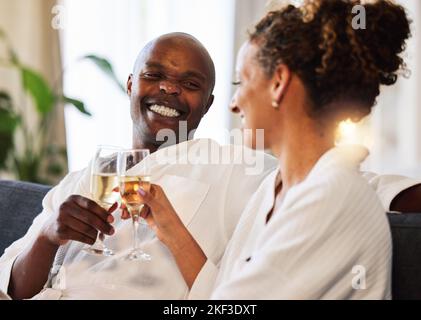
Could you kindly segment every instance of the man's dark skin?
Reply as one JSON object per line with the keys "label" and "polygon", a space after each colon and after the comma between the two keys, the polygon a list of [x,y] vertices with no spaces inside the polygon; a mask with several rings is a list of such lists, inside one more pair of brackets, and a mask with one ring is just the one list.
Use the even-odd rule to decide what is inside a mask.
{"label": "man's dark skin", "polygon": [[417,213],[421,212],[421,184],[418,184],[403,191],[398,194],[392,201],[390,207],[390,211],[396,211],[406,213]]}
{"label": "man's dark skin", "polygon": [[[201,119],[205,114],[213,102],[213,97],[212,93],[215,81],[214,65],[208,53],[198,41],[186,35],[161,37],[159,43],[151,42],[143,49],[135,64],[134,75],[129,76],[127,87],[131,102],[131,115],[133,122],[133,147],[149,149],[152,153],[164,142],[155,140],[160,129],[171,129],[177,133],[177,143],[183,142],[183,137],[179,133],[179,121],[187,121],[187,128],[189,133],[197,128]],[[182,114],[176,118],[162,117],[148,108],[154,104],[173,107]],[[186,52],[186,46],[191,48],[192,52]]]}
{"label": "man's dark skin", "polygon": [[[130,98],[131,114],[133,125],[133,148],[147,148],[154,153],[164,141],[156,141],[155,137],[160,129],[172,129],[177,135],[177,142],[182,142],[183,137],[179,135],[179,121],[187,121],[188,132],[197,128],[201,119],[209,109],[213,102],[214,97],[212,93],[215,82],[215,69],[211,58],[206,50],[200,42],[190,35],[182,33],[172,33],[160,37],[152,41],[141,51],[135,64],[134,71],[129,77],[127,84],[127,92]],[[111,224],[115,220],[111,214],[118,206],[114,205],[108,212],[93,201],[78,195],[72,195],[60,206],[59,211],[49,222],[45,224],[39,235],[31,245],[16,259],[12,270],[8,293],[13,299],[26,299],[32,297],[41,291],[48,278],[48,274],[59,246],[73,240],[92,245],[95,241],[99,231],[107,235],[111,235],[115,232]],[[165,117],[154,112],[147,108],[154,104],[161,105],[173,108],[180,112],[180,116],[175,118]]]}
{"label": "man's dark skin", "polygon": [[[140,54],[136,62],[133,74],[128,79],[127,86],[131,104],[131,115],[133,123],[133,147],[150,149],[154,153],[162,142],[155,139],[157,133],[160,129],[169,128],[178,133],[179,120],[188,120],[188,131],[196,129],[201,119],[213,102],[213,91],[215,76],[213,63],[207,52],[197,40],[187,34],[173,33],[158,38],[147,45]],[[99,231],[111,236],[114,231],[111,225],[113,218],[111,214],[117,207],[112,207],[108,212],[92,201],[81,196],[72,195],[61,205],[58,213],[44,227],[38,237],[16,260],[12,271],[8,294],[15,299],[30,298],[41,291],[48,277],[49,271],[59,246],[73,240],[93,245]],[[393,201],[390,210],[406,212],[421,212],[421,184],[401,192]],[[163,117],[147,109],[152,104],[159,104],[174,107],[182,113],[178,119]],[[183,137],[179,136],[177,142],[181,142]]]}

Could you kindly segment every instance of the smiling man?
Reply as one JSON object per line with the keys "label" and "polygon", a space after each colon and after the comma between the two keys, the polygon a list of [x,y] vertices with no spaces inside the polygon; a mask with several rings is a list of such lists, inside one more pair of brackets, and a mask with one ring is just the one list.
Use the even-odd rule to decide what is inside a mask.
{"label": "smiling man", "polygon": [[173,130],[176,134],[177,141],[171,141],[172,144],[182,142],[186,138],[180,131],[179,121],[186,121],[188,134],[197,128],[201,119],[209,109],[214,100],[213,91],[215,83],[215,70],[213,62],[206,49],[194,38],[188,34],[178,33],[172,33],[160,37],[148,43],[139,55],[136,61],[133,74],[129,76],[127,86],[131,104],[131,115],[133,122],[133,146],[137,148],[146,148],[155,151],[165,141],[157,141],[159,131],[163,129]]}
{"label": "smiling man", "polygon": [[[179,123],[186,124],[188,134],[195,129],[212,104],[215,79],[215,69],[211,58],[201,43],[190,35],[182,33],[171,33],[160,37],[148,43],[138,56],[132,74],[128,77],[127,92],[130,98],[131,116],[133,123],[133,147],[150,149],[151,153],[148,163],[150,167],[152,181],[163,186],[184,225],[198,242],[208,258],[218,263],[247,202],[262,181],[277,164],[271,156],[232,146],[221,146],[208,139],[186,141],[187,135],[180,131]],[[122,218],[120,212],[111,214],[89,199],[90,167],[84,170],[71,173],[46,195],[43,201],[43,211],[35,219],[27,234],[8,248],[0,259],[0,290],[17,299],[181,299],[187,296],[188,289],[168,248],[159,241],[152,230],[142,224],[139,234],[141,245],[152,256],[152,260],[147,262],[128,261],[123,258],[132,246],[132,223]],[[185,158],[184,150],[209,148],[220,154],[229,154],[231,160],[223,163],[197,163],[193,165],[177,159]],[[116,253],[113,257],[93,256],[82,250],[86,244],[93,244],[99,231],[107,235],[104,243]],[[241,159],[245,153],[264,159],[264,169],[257,175],[247,175],[247,166]],[[157,137],[160,130],[174,131],[174,141],[160,141]],[[172,158],[171,164],[159,162],[164,157]],[[187,261],[190,248],[182,248]],[[47,281],[50,270],[60,270],[50,274],[51,281]],[[165,142],[165,146],[180,143],[176,146],[163,148]]]}

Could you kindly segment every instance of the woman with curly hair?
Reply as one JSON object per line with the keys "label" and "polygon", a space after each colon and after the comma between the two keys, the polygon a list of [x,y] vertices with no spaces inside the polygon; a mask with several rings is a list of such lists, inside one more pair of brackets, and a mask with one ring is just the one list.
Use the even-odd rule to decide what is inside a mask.
{"label": "woman with curly hair", "polygon": [[[239,53],[238,66],[238,87],[231,105],[232,112],[240,113],[244,129],[264,129],[264,147],[270,149],[279,160],[279,170],[265,180],[250,201],[236,229],[220,265],[216,266],[208,260],[192,237],[187,241],[180,241],[171,231],[178,222],[174,210],[159,187],[155,185],[144,197],[151,210],[148,219],[162,241],[168,245],[190,289],[189,298],[244,299],[386,299],[391,298],[391,236],[386,215],[376,194],[359,172],[359,166],[369,153],[364,147],[356,146],[335,147],[335,133],[338,123],[346,119],[358,120],[370,113],[380,92],[380,85],[393,85],[405,65],[400,55],[410,34],[409,22],[404,9],[390,1],[313,0],[298,6],[289,5],[280,10],[271,12],[260,21]],[[367,29],[353,29],[352,22],[353,16],[352,9],[355,4],[364,4]],[[258,146],[256,135],[249,135],[248,143],[252,148]]]}

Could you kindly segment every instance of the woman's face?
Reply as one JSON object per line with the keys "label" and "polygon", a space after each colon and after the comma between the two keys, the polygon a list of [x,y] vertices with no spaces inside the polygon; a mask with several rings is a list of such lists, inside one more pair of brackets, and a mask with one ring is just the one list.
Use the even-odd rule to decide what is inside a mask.
{"label": "woman's face", "polygon": [[[253,43],[247,42],[241,48],[238,55],[236,68],[237,74],[236,85],[238,85],[230,106],[232,112],[237,113],[241,116],[242,126],[244,133],[245,144],[253,149],[268,147],[269,139],[275,120],[273,116],[275,110],[272,106],[272,101],[270,89],[271,79],[267,77],[255,57],[259,47]],[[264,146],[262,139],[256,133],[256,129],[264,129]]]}

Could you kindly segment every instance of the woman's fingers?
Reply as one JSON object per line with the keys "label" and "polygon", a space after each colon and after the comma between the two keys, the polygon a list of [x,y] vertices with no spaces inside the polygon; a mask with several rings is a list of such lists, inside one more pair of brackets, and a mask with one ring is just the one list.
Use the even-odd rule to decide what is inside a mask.
{"label": "woman's fingers", "polygon": [[150,209],[149,208],[147,205],[144,205],[140,213],[140,217],[144,218],[145,220],[148,217]]}
{"label": "woman's fingers", "polygon": [[[123,203],[120,207],[121,209],[121,218],[124,220],[130,219],[131,217],[130,213],[129,213],[127,208]],[[142,209],[140,213],[140,215],[143,219],[144,218],[149,215],[149,208],[146,204]]]}
{"label": "woman's fingers", "polygon": [[130,215],[126,206],[123,202],[122,202],[120,206],[121,212],[121,219],[126,220],[130,218]]}
{"label": "woman's fingers", "polygon": [[159,186],[152,183],[149,192],[139,188],[138,193],[142,199],[145,205],[145,210],[142,215],[146,214],[145,218],[150,228],[154,231],[156,235],[164,244],[169,245],[178,241],[179,230],[185,227],[184,226],[177,213],[166,196],[164,190]]}
{"label": "woman's fingers", "polygon": [[143,214],[152,219],[153,219],[155,224],[161,227],[169,227],[175,223],[179,223],[179,219],[178,215],[162,189],[159,185],[151,184],[150,191],[140,190],[140,188],[138,192],[142,199],[145,205],[145,210]]}
{"label": "woman's fingers", "polygon": [[138,193],[141,197],[143,202],[155,213],[160,211],[168,206],[169,202],[164,192],[160,186],[155,184],[151,184],[149,192],[148,192],[141,188],[139,188]]}
{"label": "woman's fingers", "polygon": [[126,220],[130,218],[130,215],[127,209],[122,209],[121,214],[121,218],[124,220]]}

